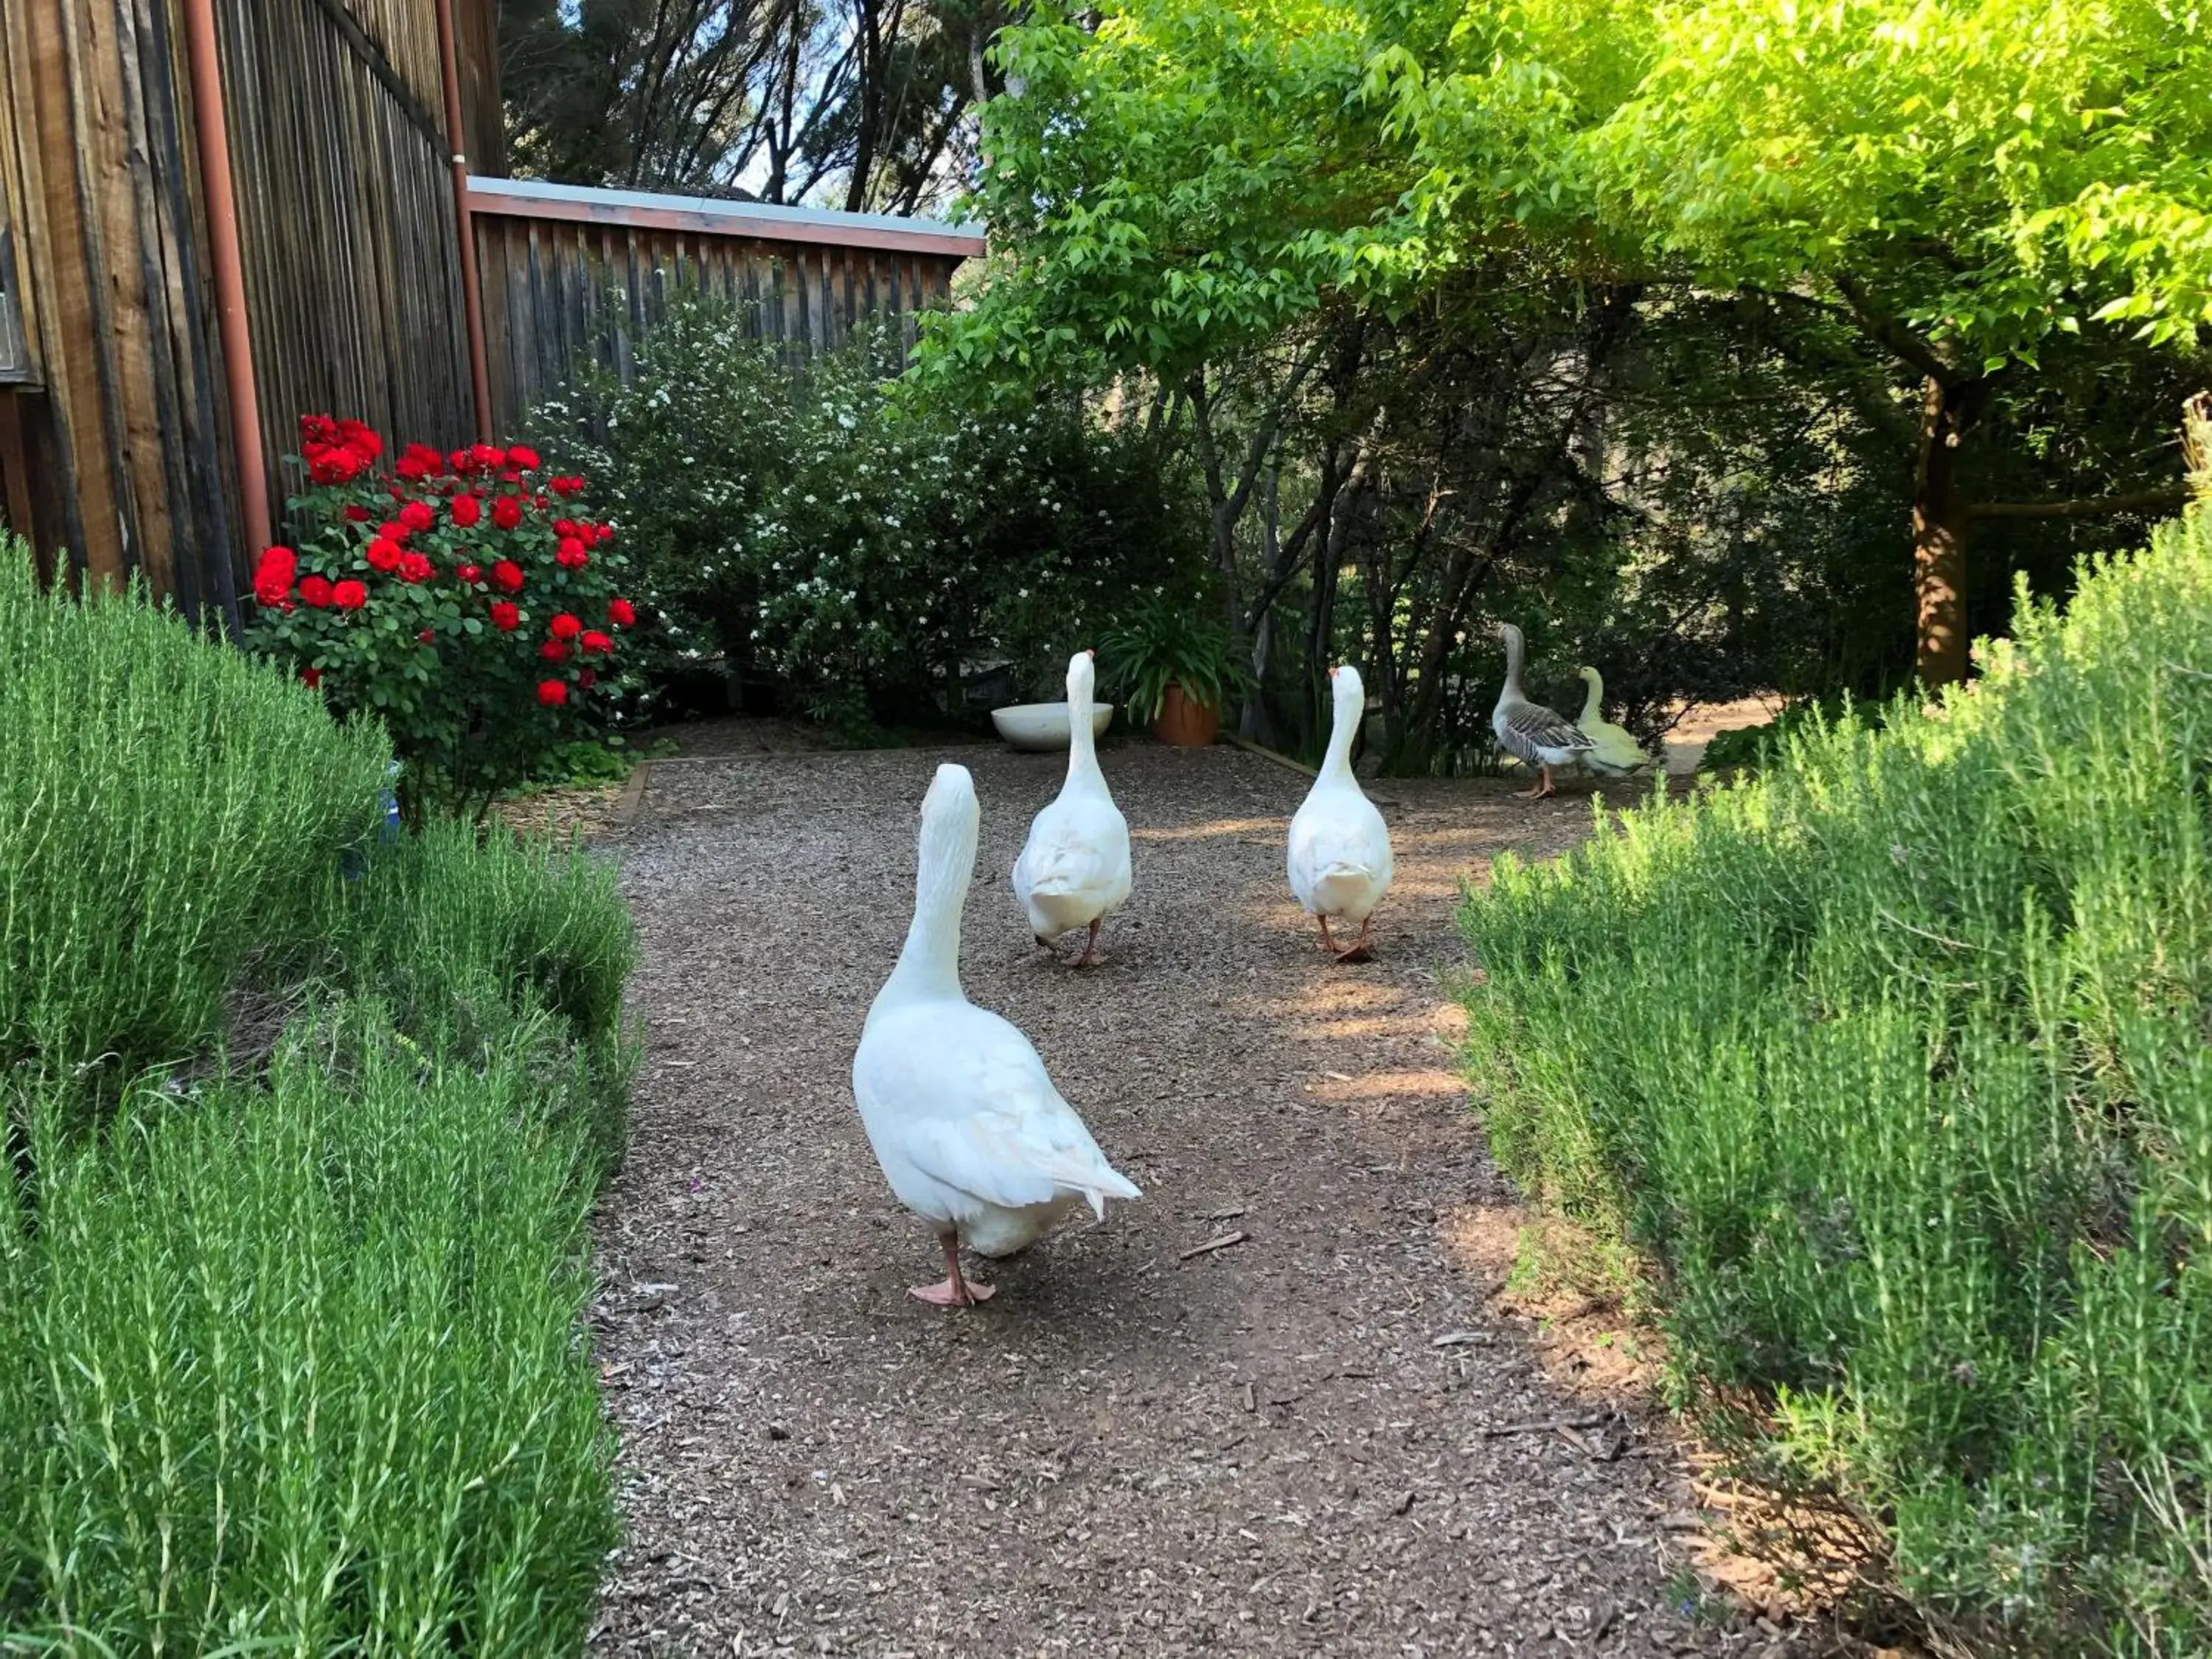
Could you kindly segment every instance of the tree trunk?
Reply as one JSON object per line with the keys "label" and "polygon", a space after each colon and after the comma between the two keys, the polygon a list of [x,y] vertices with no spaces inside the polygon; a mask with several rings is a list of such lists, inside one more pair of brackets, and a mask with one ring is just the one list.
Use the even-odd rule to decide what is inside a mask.
{"label": "tree trunk", "polygon": [[1305,678],[1309,691],[1309,740],[1316,744],[1324,740],[1332,720],[1332,701],[1328,674],[1333,665],[1334,608],[1349,538],[1364,499],[1372,487],[1372,471],[1386,425],[1384,410],[1378,409],[1355,450],[1352,460],[1332,498],[1329,520],[1316,540]]}
{"label": "tree trunk", "polygon": [[1237,472],[1232,485],[1212,423],[1218,398],[1209,391],[1204,367],[1193,371],[1184,384],[1184,395],[1194,416],[1194,441],[1199,455],[1209,507],[1213,561],[1222,577],[1223,618],[1234,646],[1242,648],[1247,644],[1237,554],[1237,533],[1268,458],[1275,453],[1279,437],[1295,409],[1299,393],[1322,354],[1326,337],[1318,337],[1294,360],[1285,384],[1272,394],[1237,459]]}
{"label": "tree trunk", "polygon": [[[1252,626],[1249,664],[1251,675],[1250,690],[1243,700],[1239,725],[1239,734],[1249,740],[1270,744],[1273,740],[1273,723],[1267,713],[1265,688],[1273,652],[1275,628],[1273,604],[1265,606]],[[1271,580],[1283,561],[1279,514],[1279,457],[1267,469],[1262,499],[1261,527],[1264,568]]]}
{"label": "tree trunk", "polygon": [[1925,383],[1912,512],[1917,638],[1917,668],[1923,684],[1929,690],[1965,681],[1969,666],[1966,629],[1967,536],[1969,515],[1958,498],[1954,470],[1972,383],[1948,386],[1931,375]]}
{"label": "tree trunk", "polygon": [[982,172],[988,175],[992,159],[988,149],[981,143],[982,111],[989,98],[986,66],[986,35],[982,7],[979,0],[969,22],[969,67],[972,85],[973,105],[978,135],[977,162]]}
{"label": "tree trunk", "polygon": [[1194,371],[1186,382],[1184,395],[1192,410],[1194,441],[1200,458],[1201,477],[1208,504],[1210,559],[1221,576],[1225,622],[1235,640],[1239,617],[1235,543],[1236,528],[1243,509],[1243,501],[1231,496],[1212,424],[1213,411],[1203,368]]}
{"label": "tree trunk", "polygon": [[846,211],[862,212],[868,204],[868,185],[874,166],[879,118],[884,92],[881,83],[884,50],[883,23],[877,0],[857,0],[859,66],[855,80],[855,94],[859,105],[853,167],[847,193]]}

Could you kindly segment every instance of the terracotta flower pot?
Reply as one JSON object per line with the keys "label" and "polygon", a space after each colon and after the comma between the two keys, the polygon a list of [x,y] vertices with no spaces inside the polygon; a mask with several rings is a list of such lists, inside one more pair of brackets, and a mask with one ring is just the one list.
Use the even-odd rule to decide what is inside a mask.
{"label": "terracotta flower pot", "polygon": [[1206,746],[1216,742],[1219,726],[1219,711],[1188,697],[1180,684],[1171,683],[1165,688],[1160,712],[1152,727],[1156,739],[1174,746]]}

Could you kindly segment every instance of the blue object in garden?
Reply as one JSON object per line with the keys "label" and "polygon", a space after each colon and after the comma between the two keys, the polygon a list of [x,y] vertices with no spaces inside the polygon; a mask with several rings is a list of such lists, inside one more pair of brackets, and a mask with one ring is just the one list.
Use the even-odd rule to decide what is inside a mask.
{"label": "blue object in garden", "polygon": [[[396,787],[402,768],[397,762],[387,764],[386,786],[379,792],[378,800],[380,814],[378,839],[385,844],[395,844],[400,840],[401,821]],[[360,879],[367,869],[367,856],[363,848],[357,846],[340,849],[340,867],[343,878],[350,883]]]}

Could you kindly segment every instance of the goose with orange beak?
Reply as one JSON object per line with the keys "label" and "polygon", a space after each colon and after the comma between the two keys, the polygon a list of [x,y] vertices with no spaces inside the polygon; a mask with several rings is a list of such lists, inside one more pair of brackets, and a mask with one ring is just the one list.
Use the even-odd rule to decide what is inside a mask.
{"label": "goose with orange beak", "polygon": [[[1378,809],[1366,798],[1352,770],[1351,749],[1365,708],[1364,687],[1357,670],[1347,665],[1332,668],[1333,724],[1329,748],[1314,783],[1291,821],[1288,840],[1288,875],[1291,890],[1308,914],[1319,920],[1322,945],[1344,961],[1364,960],[1369,956],[1371,916],[1391,885],[1394,860],[1387,828]],[[1341,946],[1331,934],[1331,921],[1359,928],[1352,944]]]}

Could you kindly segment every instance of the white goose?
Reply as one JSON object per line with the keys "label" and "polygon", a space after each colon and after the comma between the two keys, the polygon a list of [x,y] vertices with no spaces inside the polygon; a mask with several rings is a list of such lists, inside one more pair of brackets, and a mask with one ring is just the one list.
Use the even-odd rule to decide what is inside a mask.
{"label": "white goose", "polygon": [[991,1258],[1014,1255],[1084,1202],[1103,1220],[1105,1198],[1139,1198],[1139,1189],[1109,1165],[1079,1116],[1057,1092],[1034,1048],[1012,1024],[967,1001],[959,978],[960,925],[977,850],[979,811],[972,779],[964,767],[940,765],[922,805],[915,915],[897,965],[870,1008],[854,1061],[853,1090],[869,1139],[895,1196],[938,1231],[947,1269],[945,1280],[909,1292],[933,1306],[962,1306],[987,1299],[996,1288],[964,1279],[957,1255],[961,1243]]}
{"label": "white goose", "polygon": [[1291,822],[1288,840],[1288,874],[1291,889],[1306,911],[1319,919],[1323,949],[1340,951],[1328,929],[1331,918],[1360,927],[1356,942],[1340,951],[1340,960],[1358,959],[1366,952],[1372,915],[1390,886],[1393,872],[1392,848],[1382,814],[1363,793],[1351,769],[1351,747],[1364,708],[1364,686],[1355,668],[1345,665],[1331,670],[1334,708],[1331,738],[1324,762],[1308,794]]}
{"label": "white goose", "polygon": [[1584,763],[1598,771],[1625,776],[1653,763],[1626,729],[1602,718],[1603,680],[1595,668],[1583,665],[1579,672],[1587,686],[1586,700],[1575,726],[1591,740],[1592,749],[1583,757]]}
{"label": "white goose", "polygon": [[1071,754],[1060,795],[1037,814],[1011,874],[1014,890],[1036,942],[1048,948],[1069,930],[1088,927],[1088,939],[1073,966],[1086,966],[1095,959],[1102,921],[1127,899],[1133,883],[1128,830],[1098,766],[1091,713],[1095,676],[1094,654],[1085,650],[1070,659],[1066,678]]}
{"label": "white goose", "polygon": [[1592,750],[1591,738],[1555,711],[1527,700],[1520,682],[1524,638],[1514,624],[1501,623],[1497,625],[1506,653],[1506,675],[1493,711],[1493,730],[1502,749],[1528,765],[1540,768],[1540,783],[1517,794],[1528,799],[1540,799],[1555,793],[1552,769],[1584,758]]}

